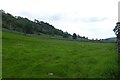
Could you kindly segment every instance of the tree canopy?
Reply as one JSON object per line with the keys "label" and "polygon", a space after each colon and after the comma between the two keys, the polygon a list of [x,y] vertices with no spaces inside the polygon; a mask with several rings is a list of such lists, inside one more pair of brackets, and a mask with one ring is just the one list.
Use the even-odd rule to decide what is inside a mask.
{"label": "tree canopy", "polygon": [[77,39],[77,37],[76,33],[73,33],[73,37],[72,35],[73,39]]}

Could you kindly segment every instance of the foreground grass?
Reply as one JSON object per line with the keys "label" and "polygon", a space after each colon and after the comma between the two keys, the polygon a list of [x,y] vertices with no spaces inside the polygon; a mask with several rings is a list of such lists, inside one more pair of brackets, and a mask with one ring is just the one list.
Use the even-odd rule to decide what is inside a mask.
{"label": "foreground grass", "polygon": [[3,32],[3,42],[2,46],[3,54],[3,77],[6,78],[52,78],[63,78],[67,77],[72,78],[113,78],[117,75],[118,67],[117,61],[118,59],[114,43],[97,43],[81,42],[77,42],[58,40],[41,39],[39,38],[26,36],[18,34],[6,32]]}

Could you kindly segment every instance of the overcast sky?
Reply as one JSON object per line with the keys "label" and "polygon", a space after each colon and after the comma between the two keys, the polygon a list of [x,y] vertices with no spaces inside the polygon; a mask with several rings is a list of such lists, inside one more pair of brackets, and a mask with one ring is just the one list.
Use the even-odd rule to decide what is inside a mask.
{"label": "overcast sky", "polygon": [[118,20],[118,1],[120,0],[0,0],[1,4],[0,3],[0,8],[9,13],[15,16],[20,16],[25,17],[33,21],[35,20],[33,19],[37,19],[41,21],[47,22],[51,24],[57,28],[68,32],[72,34],[74,33],[79,34],[79,35],[88,37],[89,39],[94,38],[102,39],[104,38],[115,37],[115,35],[113,31],[114,26],[115,28],[116,23]]}

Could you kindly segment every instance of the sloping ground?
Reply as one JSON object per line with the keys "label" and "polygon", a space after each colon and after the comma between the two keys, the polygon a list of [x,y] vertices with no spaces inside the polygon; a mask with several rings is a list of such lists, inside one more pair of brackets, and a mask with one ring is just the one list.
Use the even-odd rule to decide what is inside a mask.
{"label": "sloping ground", "polygon": [[3,78],[66,78],[64,77],[71,78],[113,78],[117,76],[118,70],[118,57],[116,51],[116,44],[114,43],[100,43],[80,42],[76,42],[60,40],[42,39],[43,38],[32,37],[14,33],[8,32],[3,32],[3,38],[2,36],[3,42],[2,46],[3,54]]}
{"label": "sloping ground", "polygon": [[31,36],[40,38],[51,39],[62,40],[73,41],[84,42],[88,42],[89,40],[90,39],[82,38],[73,39],[72,36],[69,36],[69,38],[63,38],[63,36],[55,35],[54,36],[52,35],[45,34],[41,33],[40,35],[36,34],[27,34],[20,32],[12,30],[6,29],[7,28],[2,28],[3,31],[9,32],[13,32],[18,34],[22,34],[27,36]]}
{"label": "sloping ground", "polygon": [[116,37],[113,37],[109,38],[103,39],[103,42],[117,42],[117,38]]}

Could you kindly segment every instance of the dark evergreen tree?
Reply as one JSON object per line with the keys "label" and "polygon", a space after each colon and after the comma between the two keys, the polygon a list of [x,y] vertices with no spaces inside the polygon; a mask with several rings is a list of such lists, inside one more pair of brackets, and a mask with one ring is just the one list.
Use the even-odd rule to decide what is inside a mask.
{"label": "dark evergreen tree", "polygon": [[77,39],[77,37],[76,33],[73,33],[73,37],[72,35],[73,39]]}

